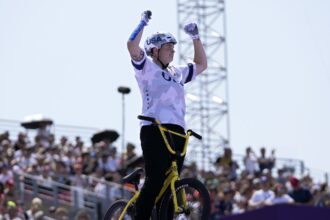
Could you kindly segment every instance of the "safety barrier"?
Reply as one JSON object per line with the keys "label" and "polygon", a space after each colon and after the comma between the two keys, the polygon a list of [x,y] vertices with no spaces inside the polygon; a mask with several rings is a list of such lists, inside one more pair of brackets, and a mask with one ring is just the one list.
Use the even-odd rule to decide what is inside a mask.
{"label": "safety barrier", "polygon": [[92,219],[102,219],[107,209],[112,202],[119,198],[129,198],[133,192],[128,188],[124,188],[119,184],[107,182],[103,180],[91,177],[84,176],[85,181],[89,182],[93,181],[94,184],[101,184],[104,190],[100,193],[96,193],[92,187],[87,188],[85,189],[81,187],[71,186],[59,183],[55,181],[44,179],[40,176],[36,176],[24,173],[14,173],[15,184],[18,197],[20,201],[24,201],[25,208],[29,207],[32,198],[37,197],[43,200],[43,207],[66,207],[69,211],[69,218],[72,219],[77,212],[82,209],[89,213]]}

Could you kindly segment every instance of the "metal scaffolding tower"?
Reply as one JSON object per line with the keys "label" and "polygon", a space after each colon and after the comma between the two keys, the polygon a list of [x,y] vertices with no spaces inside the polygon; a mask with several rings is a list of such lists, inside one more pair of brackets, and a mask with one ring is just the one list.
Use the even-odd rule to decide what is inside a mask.
{"label": "metal scaffolding tower", "polygon": [[187,112],[186,119],[188,128],[195,130],[203,136],[202,142],[192,140],[188,150],[187,161],[190,162],[195,161],[199,169],[210,170],[217,157],[222,154],[224,147],[229,147],[230,133],[228,103],[228,90],[227,61],[225,7],[225,0],[177,0],[178,30],[178,46],[179,60],[180,62],[192,60],[192,57],[187,57],[187,55],[193,56],[193,49],[191,41],[187,35],[183,31],[183,26],[190,22],[196,22],[198,25],[200,36],[205,48],[208,61],[208,69],[199,76],[195,82],[187,86],[186,90]]}

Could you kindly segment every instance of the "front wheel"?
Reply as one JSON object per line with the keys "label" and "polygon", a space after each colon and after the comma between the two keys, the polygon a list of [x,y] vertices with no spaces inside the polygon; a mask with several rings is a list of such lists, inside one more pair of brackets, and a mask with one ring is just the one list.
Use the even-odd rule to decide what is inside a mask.
{"label": "front wheel", "polygon": [[[125,200],[118,200],[110,206],[110,207],[107,211],[103,219],[104,220],[118,220],[122,212],[126,206],[127,205],[127,201]],[[133,214],[132,208],[129,207],[126,212],[124,216],[123,220],[133,220],[134,218],[134,212]]]}
{"label": "front wheel", "polygon": [[[209,218],[210,210],[210,197],[208,192],[204,185],[200,181],[196,179],[190,178],[179,180],[175,183],[175,187],[178,204],[182,211],[179,213],[173,213],[173,196],[169,187],[166,192],[161,203],[160,210],[159,209],[160,215],[160,220],[176,219],[178,220],[182,219],[193,220],[206,220]],[[187,207],[185,209],[181,197],[181,193],[184,191],[187,203]]]}

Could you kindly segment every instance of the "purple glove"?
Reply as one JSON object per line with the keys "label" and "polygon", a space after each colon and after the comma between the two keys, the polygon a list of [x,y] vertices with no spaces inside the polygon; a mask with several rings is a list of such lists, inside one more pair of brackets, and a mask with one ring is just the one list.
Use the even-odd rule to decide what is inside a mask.
{"label": "purple glove", "polygon": [[194,40],[199,39],[199,33],[198,28],[196,23],[191,23],[184,26],[184,31]]}

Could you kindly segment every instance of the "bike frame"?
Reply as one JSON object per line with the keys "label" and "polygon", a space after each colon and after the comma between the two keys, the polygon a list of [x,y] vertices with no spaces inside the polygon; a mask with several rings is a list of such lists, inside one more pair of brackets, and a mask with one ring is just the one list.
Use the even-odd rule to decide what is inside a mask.
{"label": "bike frame", "polygon": [[[174,210],[176,214],[177,213],[181,212],[180,208],[178,204],[178,199],[176,195],[175,186],[175,182],[179,180],[180,179],[176,160],[173,160],[170,167],[166,172],[167,177],[162,188],[161,189],[157,197],[156,198],[156,203],[158,202],[167,189],[169,187],[170,187],[173,197]],[[177,153],[169,143],[169,142],[166,136],[165,132],[167,132],[172,135],[172,134],[181,137],[185,139],[183,150],[179,155],[182,157],[186,154],[189,138],[192,134],[192,131],[190,130],[187,131],[187,134],[184,135],[180,133],[170,130],[161,125],[160,121],[156,120],[155,118],[154,122],[157,126],[159,129],[165,144],[169,152],[174,155],[177,154]],[[131,204],[135,202],[140,194],[140,191],[136,191],[132,198],[130,199],[120,215],[119,220],[123,220],[128,208]],[[184,189],[180,189],[180,195],[182,203],[183,203],[184,209],[187,209],[188,205],[187,206],[187,201]]]}

